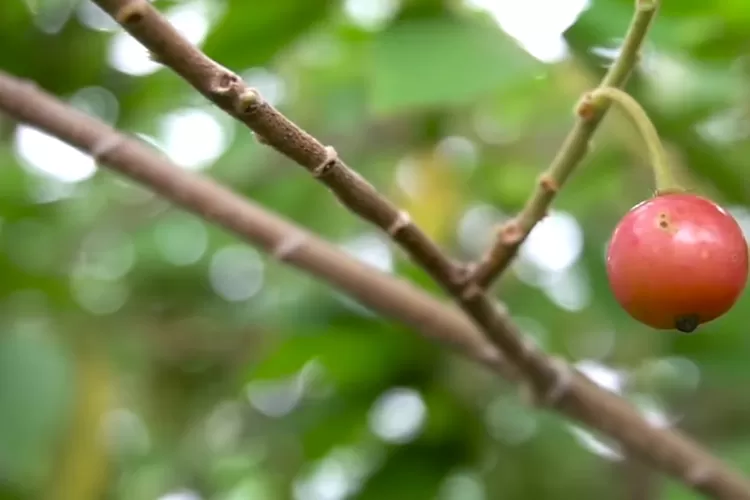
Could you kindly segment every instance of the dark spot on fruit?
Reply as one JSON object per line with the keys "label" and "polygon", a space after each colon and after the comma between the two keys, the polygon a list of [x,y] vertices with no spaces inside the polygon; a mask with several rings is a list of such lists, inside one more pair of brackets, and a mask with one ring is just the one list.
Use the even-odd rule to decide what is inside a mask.
{"label": "dark spot on fruit", "polygon": [[662,212],[658,214],[658,221],[659,219],[658,225],[663,229],[665,229],[669,227],[669,223],[668,216],[666,213]]}
{"label": "dark spot on fruit", "polygon": [[697,314],[689,314],[677,317],[675,321],[675,328],[679,331],[683,333],[690,333],[694,332],[697,328],[699,324],[699,318]]}

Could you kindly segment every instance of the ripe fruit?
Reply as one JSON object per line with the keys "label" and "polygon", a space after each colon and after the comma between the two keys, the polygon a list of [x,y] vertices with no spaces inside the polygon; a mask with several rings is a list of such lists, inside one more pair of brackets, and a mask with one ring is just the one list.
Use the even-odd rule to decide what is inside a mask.
{"label": "ripe fruit", "polygon": [[721,316],[732,307],[745,287],[748,275],[748,248],[740,227],[733,217],[722,208],[706,198],[685,193],[660,195],[636,205],[622,219],[615,230],[607,252],[607,271],[611,287],[617,300],[632,317],[649,326],[659,329],[675,329],[685,332],[692,332],[700,325]]}

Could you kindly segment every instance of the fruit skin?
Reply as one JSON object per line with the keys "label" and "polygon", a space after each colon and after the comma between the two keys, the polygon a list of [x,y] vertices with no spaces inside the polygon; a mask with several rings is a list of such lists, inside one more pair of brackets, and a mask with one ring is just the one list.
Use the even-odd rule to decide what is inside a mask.
{"label": "fruit skin", "polygon": [[735,303],[745,287],[748,276],[748,247],[739,225],[734,218],[722,208],[708,199],[690,194],[680,193],[660,195],[636,205],[620,221],[614,232],[607,251],[607,272],[612,290],[618,302],[633,318],[656,329],[677,329],[686,333],[695,330],[698,325],[713,320],[727,312]]}

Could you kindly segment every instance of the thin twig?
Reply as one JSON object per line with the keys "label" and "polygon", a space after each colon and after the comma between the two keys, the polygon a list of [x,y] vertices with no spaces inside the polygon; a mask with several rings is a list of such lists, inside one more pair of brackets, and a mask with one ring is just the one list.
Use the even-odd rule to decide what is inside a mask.
{"label": "thin twig", "polygon": [[[579,374],[571,372],[567,364],[549,358],[523,339],[505,311],[500,310],[479,287],[466,286],[455,265],[394,206],[375,192],[374,188],[337,158],[332,148],[326,148],[264,101],[257,92],[249,88],[234,74],[211,60],[188,42],[145,0],[95,0],[98,4],[118,21],[165,64],[181,75],[198,90],[228,112],[246,124],[268,144],[305,167],[325,183],[344,204],[356,213],[387,231],[462,307],[530,382],[538,399],[570,416],[615,438],[630,452],[682,480],[693,488],[719,498],[750,498],[750,483],[688,439],[677,433],[653,427],[626,401],[598,387]],[[205,211],[204,216],[226,223],[237,217],[236,213]],[[184,204],[197,206],[177,185],[178,189],[166,190]],[[202,199],[204,210],[210,203],[211,199]],[[144,169],[137,170],[143,179]]]}
{"label": "thin twig", "polygon": [[[494,243],[479,260],[468,279],[483,288],[489,287],[508,267],[522,244],[539,221],[545,217],[556,195],[587,153],[590,141],[609,108],[609,103],[605,103],[601,106],[590,108],[592,112],[590,116],[579,116],[547,170],[541,175],[531,196],[517,215],[500,226]],[[640,49],[659,6],[659,0],[636,0],[636,11],[618,56],[601,82],[600,87],[623,87],[627,81],[640,56]]]}

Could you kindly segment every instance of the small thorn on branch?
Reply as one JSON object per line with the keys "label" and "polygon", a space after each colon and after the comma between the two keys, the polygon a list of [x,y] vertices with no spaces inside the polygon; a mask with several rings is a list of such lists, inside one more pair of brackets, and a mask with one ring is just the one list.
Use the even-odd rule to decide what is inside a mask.
{"label": "small thorn on branch", "polygon": [[101,141],[94,145],[91,149],[90,153],[95,162],[99,162],[103,160],[104,156],[111,152],[117,147],[124,142],[124,138],[118,134],[111,134]]}
{"label": "small thorn on branch", "polygon": [[283,239],[279,243],[271,252],[272,257],[281,262],[288,260],[292,255],[292,254],[300,249],[307,239],[307,236],[301,232],[297,232]]}
{"label": "small thorn on branch", "polygon": [[330,146],[325,146],[325,157],[321,163],[317,166],[312,169],[311,174],[316,178],[320,178],[324,176],[330,172],[337,163],[339,158],[337,152],[334,147]]}
{"label": "small thorn on branch", "polygon": [[412,222],[411,218],[408,212],[402,210],[398,212],[396,217],[389,227],[387,228],[387,232],[391,237],[395,237],[398,233],[410,225]]}

